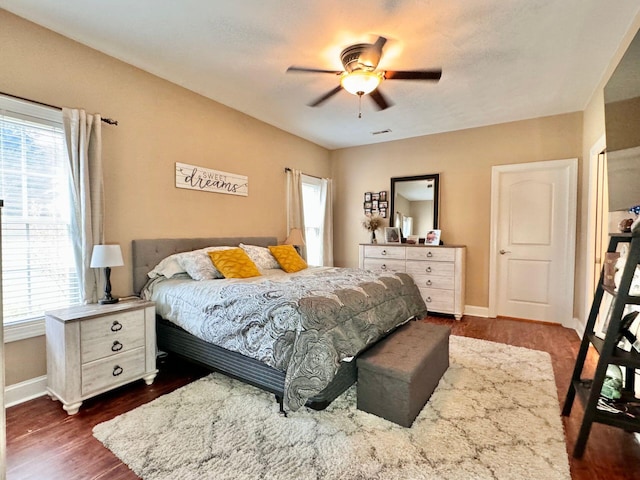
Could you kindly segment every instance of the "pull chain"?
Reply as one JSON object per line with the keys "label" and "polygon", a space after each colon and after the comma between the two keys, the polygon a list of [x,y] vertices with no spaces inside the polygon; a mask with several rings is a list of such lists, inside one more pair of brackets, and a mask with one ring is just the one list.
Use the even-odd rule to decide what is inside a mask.
{"label": "pull chain", "polygon": [[361,110],[362,98],[363,94],[362,92],[358,92],[359,103],[358,108],[358,118],[360,119],[362,115],[361,114]]}

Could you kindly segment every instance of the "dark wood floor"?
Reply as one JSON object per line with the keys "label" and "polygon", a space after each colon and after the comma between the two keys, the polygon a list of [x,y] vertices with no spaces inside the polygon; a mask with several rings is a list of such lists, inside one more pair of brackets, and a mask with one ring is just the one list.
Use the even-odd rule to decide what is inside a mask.
{"label": "dark wood floor", "polygon": [[[7,479],[12,480],[45,480],[134,479],[139,478],[91,436],[93,426],[169,392],[207,374],[204,369],[173,359],[169,359],[159,365],[160,372],[154,384],[148,387],[141,381],[85,402],[77,415],[69,416],[63,411],[59,403],[43,397],[7,409]],[[560,327],[513,320],[465,317],[459,322],[430,316],[428,321],[451,325],[453,334],[488,340],[545,351],[551,353],[559,398],[559,412],[564,399],[579,345],[579,339],[574,331]],[[583,459],[572,459],[571,454],[582,415],[582,407],[576,401],[571,417],[563,418],[573,480],[623,480],[640,479],[640,444],[634,435],[612,427],[594,424]],[[590,364],[592,369],[595,355]]]}

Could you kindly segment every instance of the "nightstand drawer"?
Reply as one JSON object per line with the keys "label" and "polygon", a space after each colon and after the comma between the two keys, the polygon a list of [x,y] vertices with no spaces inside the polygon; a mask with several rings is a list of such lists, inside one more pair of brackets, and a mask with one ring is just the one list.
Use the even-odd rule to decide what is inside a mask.
{"label": "nightstand drawer", "polygon": [[405,264],[404,260],[385,259],[371,258],[365,258],[364,263],[364,269],[379,272],[405,272]]}
{"label": "nightstand drawer", "polygon": [[80,326],[81,336],[81,360],[83,364],[88,362],[130,350],[144,345],[145,337],[144,327],[145,317],[144,309],[134,311],[122,312],[93,319],[82,322]]}
{"label": "nightstand drawer", "polygon": [[145,371],[145,348],[141,347],[134,350],[103,359],[88,363],[82,366],[82,386],[81,391],[83,396],[109,388],[110,386],[124,382],[135,377],[140,377]]}

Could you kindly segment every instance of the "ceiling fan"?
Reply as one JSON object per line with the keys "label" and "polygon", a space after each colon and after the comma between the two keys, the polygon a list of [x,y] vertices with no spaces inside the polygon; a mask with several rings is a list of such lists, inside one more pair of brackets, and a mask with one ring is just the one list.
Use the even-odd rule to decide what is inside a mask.
{"label": "ceiling fan", "polygon": [[310,103],[309,106],[315,107],[320,105],[343,89],[362,98],[363,95],[369,95],[379,110],[387,109],[393,104],[377,89],[383,80],[417,80],[438,81],[441,77],[442,73],[441,69],[403,71],[394,71],[390,70],[376,71],[384,46],[388,39],[380,35],[374,44],[362,43],[348,46],[341,52],[340,56],[344,71],[339,71],[293,66],[288,67],[287,72],[328,73],[340,76],[340,84],[336,87]]}

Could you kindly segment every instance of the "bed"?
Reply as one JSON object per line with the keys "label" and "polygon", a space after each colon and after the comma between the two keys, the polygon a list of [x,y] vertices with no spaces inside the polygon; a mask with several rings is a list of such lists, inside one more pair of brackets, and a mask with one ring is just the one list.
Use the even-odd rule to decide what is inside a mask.
{"label": "bed", "polygon": [[305,271],[289,274],[277,269],[264,270],[261,277],[250,279],[194,280],[186,274],[150,279],[148,275],[162,260],[176,253],[193,251],[207,247],[249,245],[260,248],[278,244],[274,237],[226,237],[220,238],[134,240],[132,245],[135,291],[156,302],[158,348],[172,353],[276,394],[282,411],[294,411],[304,405],[321,410],[357,380],[357,374],[354,357],[407,321],[425,314],[426,307],[411,277],[405,274],[376,274],[358,269],[310,268]]}

